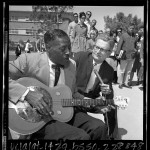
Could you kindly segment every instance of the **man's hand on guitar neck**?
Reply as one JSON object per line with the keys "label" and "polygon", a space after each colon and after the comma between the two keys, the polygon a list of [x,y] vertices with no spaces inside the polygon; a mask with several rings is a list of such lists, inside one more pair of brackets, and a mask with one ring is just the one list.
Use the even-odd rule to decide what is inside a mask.
{"label": "man's hand on guitar neck", "polygon": [[42,88],[42,92],[40,91],[41,89],[39,90],[35,89],[34,91],[31,91],[31,89],[25,97],[25,100],[38,110],[41,114],[47,115],[52,116],[50,115],[54,112],[51,110],[52,102],[52,98],[44,93],[48,91],[46,91],[43,93],[44,88],[43,90]]}

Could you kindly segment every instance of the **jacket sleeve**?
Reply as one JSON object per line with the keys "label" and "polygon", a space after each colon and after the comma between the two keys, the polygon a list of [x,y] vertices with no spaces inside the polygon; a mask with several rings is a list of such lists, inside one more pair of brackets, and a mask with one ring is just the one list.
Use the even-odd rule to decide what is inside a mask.
{"label": "jacket sleeve", "polygon": [[86,45],[86,51],[92,51],[91,44],[90,46],[90,42],[91,41],[87,40]]}
{"label": "jacket sleeve", "polygon": [[23,54],[15,60],[14,61],[10,61],[9,64],[9,100],[15,103],[17,103],[17,102],[22,95],[23,95],[27,88],[24,86],[20,84],[15,81],[16,80],[26,75],[27,71],[27,67],[26,54]]}
{"label": "jacket sleeve", "polygon": [[121,36],[119,42],[117,46],[116,54],[119,54],[120,52],[121,49],[122,51],[123,40],[123,36]]}
{"label": "jacket sleeve", "polygon": [[144,45],[143,41],[142,41],[140,49],[140,58],[143,58],[144,53],[143,52],[143,48],[144,50],[143,43]]}
{"label": "jacket sleeve", "polygon": [[68,36],[70,35],[71,25],[70,23],[68,26],[67,32]]}
{"label": "jacket sleeve", "polygon": [[76,25],[73,30],[73,32],[71,36],[74,40],[76,36],[77,25]]}
{"label": "jacket sleeve", "polygon": [[78,89],[76,85],[76,62],[73,60],[71,60],[74,66],[74,74],[73,83],[72,88],[73,86],[72,90],[73,88],[72,93],[72,97],[76,99],[82,99],[85,97],[79,93],[78,90]]}

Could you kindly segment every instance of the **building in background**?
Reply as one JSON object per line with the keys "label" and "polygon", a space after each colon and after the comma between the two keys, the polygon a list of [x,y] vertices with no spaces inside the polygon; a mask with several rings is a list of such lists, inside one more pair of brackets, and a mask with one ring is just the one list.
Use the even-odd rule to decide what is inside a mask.
{"label": "building in background", "polygon": [[[38,30],[40,27],[41,22],[30,21],[29,19],[32,12],[33,11],[9,11],[9,40],[14,42],[15,43],[19,42],[20,40],[24,42],[25,42],[29,39],[31,42],[35,42],[37,40],[37,36],[42,37],[44,36],[42,34],[38,34]],[[58,23],[59,29],[65,30],[63,31],[67,32],[68,25],[73,19],[73,13],[71,12],[66,12],[61,15],[61,21],[60,19]],[[52,15],[55,13],[51,12]]]}

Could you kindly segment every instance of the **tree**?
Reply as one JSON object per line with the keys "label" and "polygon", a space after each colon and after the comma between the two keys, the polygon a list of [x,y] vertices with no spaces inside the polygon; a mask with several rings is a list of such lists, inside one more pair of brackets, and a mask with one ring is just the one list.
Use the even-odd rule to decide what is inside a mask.
{"label": "tree", "polygon": [[38,33],[42,33],[47,30],[52,30],[50,29],[58,28],[58,23],[61,17],[62,13],[69,11],[67,10],[72,10],[73,8],[73,6],[54,6],[56,5],[50,6],[43,6],[39,5],[41,6],[32,6],[32,13],[30,19],[30,20],[39,21],[41,22],[41,25],[39,31],[38,29]]}
{"label": "tree", "polygon": [[139,31],[138,30],[139,23],[140,24],[142,23],[141,19],[140,19],[135,15],[133,18],[132,14],[130,14],[127,16],[124,15],[124,13],[120,12],[118,13],[113,17],[115,18],[111,18],[108,16],[104,16],[105,27],[106,28],[104,29],[109,28],[113,31],[114,31],[118,28],[122,28],[124,32],[125,31],[126,31],[130,23],[133,22],[135,25],[135,32]]}

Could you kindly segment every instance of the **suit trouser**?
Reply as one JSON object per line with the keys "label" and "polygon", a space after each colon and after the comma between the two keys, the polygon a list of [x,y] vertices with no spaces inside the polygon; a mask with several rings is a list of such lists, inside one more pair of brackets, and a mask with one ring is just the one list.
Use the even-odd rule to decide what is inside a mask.
{"label": "suit trouser", "polygon": [[98,119],[94,118],[90,116],[85,113],[81,112],[77,112],[71,120],[67,123],[65,123],[57,121],[52,121],[47,124],[47,125],[37,132],[32,135],[31,139],[40,139],[57,140],[61,139],[65,140],[67,139],[70,140],[106,140],[108,139],[107,132],[107,127],[104,122]]}
{"label": "suit trouser", "polygon": [[120,84],[124,84],[125,83],[127,85],[129,81],[130,77],[131,69],[132,71],[133,64],[135,60],[136,59],[128,59],[126,60],[121,60],[120,63],[120,73],[118,77],[118,83]]}

